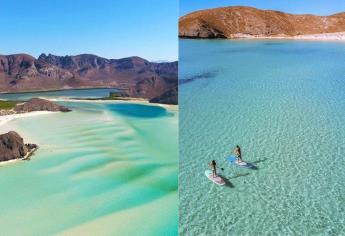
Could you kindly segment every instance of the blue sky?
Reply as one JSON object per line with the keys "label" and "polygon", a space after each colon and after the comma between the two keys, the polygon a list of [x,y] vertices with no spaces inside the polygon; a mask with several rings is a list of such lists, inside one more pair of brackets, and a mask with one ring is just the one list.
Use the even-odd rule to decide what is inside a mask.
{"label": "blue sky", "polygon": [[151,60],[177,60],[178,56],[177,24],[178,18],[178,0],[125,0],[121,1],[113,0],[27,0],[0,0],[0,20],[1,24],[0,49],[0,54],[27,53],[36,57],[43,52],[59,55],[72,55],[84,53],[90,53],[109,58],[119,58],[136,55]]}
{"label": "blue sky", "polygon": [[225,6],[239,5],[246,6],[250,6],[262,9],[270,9],[284,11],[284,12],[300,14],[301,13],[307,13],[321,15],[327,15],[343,11],[345,11],[345,0],[180,0],[180,15],[184,15],[190,12],[198,10],[218,7]]}

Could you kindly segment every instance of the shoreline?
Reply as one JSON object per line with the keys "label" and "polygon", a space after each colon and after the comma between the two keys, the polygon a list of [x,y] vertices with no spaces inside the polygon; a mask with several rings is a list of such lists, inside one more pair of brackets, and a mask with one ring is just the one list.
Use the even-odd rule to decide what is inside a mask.
{"label": "shoreline", "polygon": [[8,122],[16,119],[28,117],[40,115],[53,114],[57,112],[47,111],[33,111],[31,112],[21,113],[6,115],[0,116],[0,127]]}
{"label": "shoreline", "polygon": [[308,34],[292,36],[282,35],[273,36],[255,35],[244,34],[238,33],[240,34],[234,34],[229,38],[202,38],[186,37],[182,37],[180,36],[181,39],[198,39],[203,40],[201,39],[210,40],[214,39],[219,40],[284,40],[305,41],[326,42],[345,42],[345,32],[335,32],[337,33],[332,33],[312,34]]}
{"label": "shoreline", "polygon": [[18,162],[26,160],[26,156],[22,158],[13,159],[5,161],[1,161],[0,163],[0,167],[8,165],[17,163]]}
{"label": "shoreline", "polygon": [[38,149],[38,147],[33,149],[32,150],[27,152],[27,153],[24,157],[20,158],[13,159],[5,161],[1,161],[0,163],[0,167],[3,166],[4,166],[16,163],[21,161],[30,160],[30,156],[32,156]]}
{"label": "shoreline", "polygon": [[148,105],[156,106],[160,106],[170,110],[178,111],[179,106],[177,105],[168,104],[156,103],[150,103],[148,99],[140,98],[131,98],[121,99],[105,100],[100,98],[98,99],[85,99],[65,98],[42,98],[47,99],[53,101],[60,102],[58,101],[65,102],[77,102],[96,103],[134,103]]}

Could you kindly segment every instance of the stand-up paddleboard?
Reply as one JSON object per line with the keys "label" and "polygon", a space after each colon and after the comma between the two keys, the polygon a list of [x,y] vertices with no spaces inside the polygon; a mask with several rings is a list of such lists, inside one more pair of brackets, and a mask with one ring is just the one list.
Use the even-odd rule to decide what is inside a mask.
{"label": "stand-up paddleboard", "polygon": [[225,185],[225,181],[220,177],[219,176],[213,177],[212,171],[211,170],[207,170],[206,169],[205,174],[209,180],[210,180],[216,184],[219,185]]}
{"label": "stand-up paddleboard", "polygon": [[252,164],[244,161],[240,162],[238,160],[236,156],[230,155],[232,156],[230,156],[226,158],[230,164],[236,165],[241,167],[248,168],[254,168],[256,167]]}

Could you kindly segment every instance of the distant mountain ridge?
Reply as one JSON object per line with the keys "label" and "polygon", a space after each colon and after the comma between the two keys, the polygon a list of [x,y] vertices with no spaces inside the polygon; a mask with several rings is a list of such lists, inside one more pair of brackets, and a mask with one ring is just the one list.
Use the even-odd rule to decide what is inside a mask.
{"label": "distant mountain ridge", "polygon": [[246,36],[294,36],[312,34],[332,33],[341,32],[345,32],[345,13],[340,13],[328,16],[319,16],[308,14],[295,15],[278,11],[257,9],[252,7],[237,6],[235,7],[224,7],[193,12],[181,17],[179,21],[179,36],[189,38],[240,38]]}
{"label": "distant mountain ridge", "polygon": [[35,91],[62,89],[83,88],[100,88],[111,87],[124,89],[130,96],[151,99],[158,97],[172,89],[173,91],[177,86],[178,62],[154,63],[139,57],[131,57],[119,59],[109,59],[90,54],[84,54],[73,56],[58,56],[50,54],[41,54],[37,59],[30,55],[26,54],[14,54],[12,55],[0,55],[0,92],[12,92]]}

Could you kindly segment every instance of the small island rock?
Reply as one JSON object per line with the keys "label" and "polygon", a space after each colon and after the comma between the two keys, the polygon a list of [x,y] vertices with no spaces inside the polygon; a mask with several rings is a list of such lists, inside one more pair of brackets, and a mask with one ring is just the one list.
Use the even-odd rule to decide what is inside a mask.
{"label": "small island rock", "polygon": [[25,157],[28,151],[28,147],[24,144],[23,138],[17,133],[13,131],[10,131],[10,132],[3,134],[0,135],[0,162],[2,161],[6,161],[14,159],[21,158]]}
{"label": "small island rock", "polygon": [[61,106],[54,102],[47,100],[39,98],[33,98],[28,101],[24,103],[20,104],[17,104],[14,109],[17,112],[23,112],[42,111],[56,111],[67,112],[72,111],[68,108],[63,106]]}

